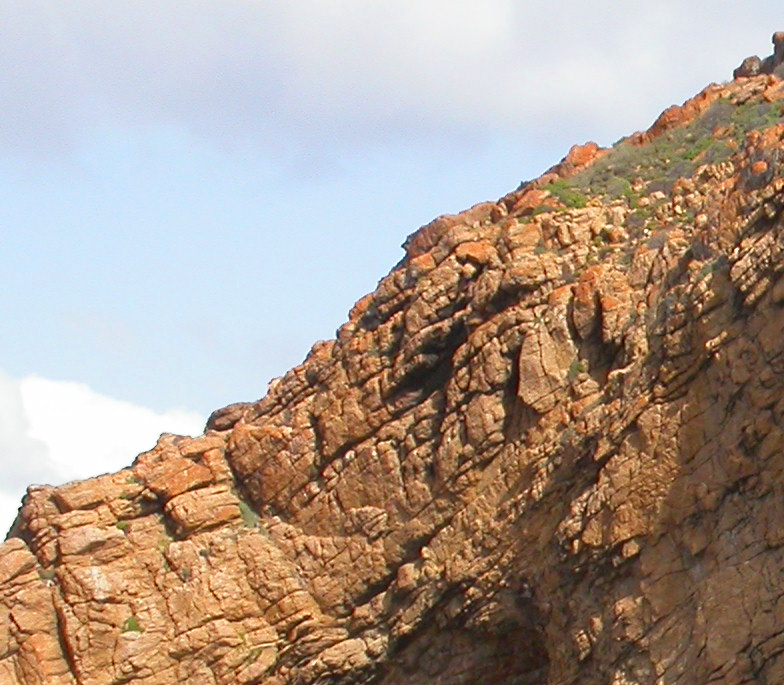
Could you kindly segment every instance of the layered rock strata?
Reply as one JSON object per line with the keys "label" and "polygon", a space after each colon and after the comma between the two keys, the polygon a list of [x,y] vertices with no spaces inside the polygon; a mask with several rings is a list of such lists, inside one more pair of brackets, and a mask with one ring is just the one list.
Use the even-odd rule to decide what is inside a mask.
{"label": "layered rock strata", "polygon": [[782,80],[759,75],[707,89],[689,104],[668,110],[652,128],[604,151],[593,145],[578,148],[542,177],[500,199],[426,225],[406,241],[406,256],[352,312],[333,340],[316,344],[303,364],[273,383],[263,400],[217,410],[199,439],[167,436],[124,471],[61,487],[33,487],[0,553],[0,682],[4,685],[228,684],[531,685],[731,685],[784,682],[784,269]]}

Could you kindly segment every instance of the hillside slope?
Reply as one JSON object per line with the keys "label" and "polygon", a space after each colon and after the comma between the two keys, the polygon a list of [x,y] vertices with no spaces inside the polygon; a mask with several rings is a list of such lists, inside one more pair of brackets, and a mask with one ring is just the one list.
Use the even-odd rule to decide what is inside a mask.
{"label": "hillside slope", "polygon": [[355,307],[333,341],[316,343],[305,362],[274,383],[263,400],[218,410],[199,439],[167,435],[122,472],[60,487],[33,487],[0,554],[0,683],[26,685],[309,684],[456,685],[627,685],[784,682],[784,272],[783,80],[765,73],[709,87],[683,106],[668,109],[651,128],[604,151],[592,144],[576,148],[554,169],[495,202],[431,222],[406,240],[406,257]]}

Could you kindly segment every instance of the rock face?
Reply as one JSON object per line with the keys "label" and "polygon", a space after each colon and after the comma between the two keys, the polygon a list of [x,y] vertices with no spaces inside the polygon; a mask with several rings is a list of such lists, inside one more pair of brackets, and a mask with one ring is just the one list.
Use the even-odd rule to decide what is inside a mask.
{"label": "rock face", "polygon": [[763,74],[771,74],[782,64],[784,64],[784,32],[775,32],[772,37],[772,42],[774,46],[774,54],[762,60],[757,56],[748,57],[734,70],[733,75],[734,79],[751,77]]}
{"label": "rock face", "polygon": [[784,278],[783,81],[764,74],[713,87],[611,150],[580,147],[547,174],[500,199],[430,223],[407,240],[405,258],[353,311],[335,340],[316,344],[303,364],[272,384],[263,400],[219,409],[196,440],[168,435],[124,471],[57,488],[33,486],[0,554],[0,682],[4,685],[216,684],[543,685],[686,685],[784,682]]}

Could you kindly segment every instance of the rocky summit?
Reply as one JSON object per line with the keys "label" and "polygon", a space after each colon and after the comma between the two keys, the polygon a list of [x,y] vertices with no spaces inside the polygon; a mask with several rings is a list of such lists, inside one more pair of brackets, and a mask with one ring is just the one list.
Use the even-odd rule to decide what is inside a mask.
{"label": "rocky summit", "polygon": [[272,383],[263,400],[218,409],[197,439],[167,435],[121,472],[59,487],[33,486],[0,552],[0,684],[5,685],[316,685],[684,685],[784,683],[784,80],[767,68],[706,89],[683,105],[668,108],[649,129],[602,150],[595,143],[573,148],[561,163],[497,201],[431,222],[407,238],[404,259],[353,310],[333,341],[316,343],[303,364]]}

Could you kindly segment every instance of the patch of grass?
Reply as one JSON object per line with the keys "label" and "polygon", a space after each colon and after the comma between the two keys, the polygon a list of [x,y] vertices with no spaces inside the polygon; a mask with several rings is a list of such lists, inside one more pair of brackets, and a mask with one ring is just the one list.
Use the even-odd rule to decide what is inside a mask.
{"label": "patch of grass", "polygon": [[738,132],[743,135],[752,130],[764,130],[781,122],[782,111],[780,102],[751,101],[735,107],[731,115],[731,122],[738,128]]}
{"label": "patch of grass", "polygon": [[588,370],[588,364],[585,360],[575,359],[571,364],[568,370],[567,374],[567,378],[569,381],[573,381],[582,373]]}
{"label": "patch of grass", "polygon": [[38,573],[41,580],[50,581],[55,578],[56,572],[54,568],[48,569],[39,569]]}
{"label": "patch of grass", "polygon": [[244,501],[241,498],[238,503],[241,517],[245,526],[248,528],[256,528],[260,519],[259,515]]}
{"label": "patch of grass", "polygon": [[559,180],[545,187],[569,207],[565,199],[602,195],[615,199],[626,196],[632,208],[636,207],[637,196],[628,179],[641,178],[647,185],[647,192],[660,190],[668,194],[677,179],[691,176],[700,164],[714,164],[729,158],[737,149],[737,144],[749,131],[768,128],[782,121],[781,103],[751,102],[738,105],[723,99],[714,103],[698,118],[686,125],[667,131],[645,145],[633,146],[626,140],[619,141],[609,153],[572,178]]}
{"label": "patch of grass", "polygon": [[637,193],[633,190],[632,185],[629,179],[621,177],[612,177],[607,182],[605,195],[613,199],[618,199],[623,197],[629,200],[630,206],[634,207],[639,197]]}
{"label": "patch of grass", "polygon": [[145,631],[140,625],[138,619],[134,614],[125,621],[122,627],[122,632],[125,633],[129,632],[142,633]]}
{"label": "patch of grass", "polygon": [[550,213],[556,211],[556,208],[548,205],[540,205],[533,209],[531,216],[534,217],[546,213]]}
{"label": "patch of grass", "polygon": [[545,185],[542,189],[548,191],[560,201],[564,205],[568,208],[584,208],[587,204],[588,198],[582,193],[577,190],[569,183],[567,179],[559,179],[549,184]]}
{"label": "patch of grass", "polygon": [[629,214],[626,225],[628,230],[633,234],[637,234],[642,230],[646,228],[651,216],[650,212],[645,211],[641,209],[639,209]]}
{"label": "patch of grass", "polygon": [[712,274],[715,265],[713,262],[709,262],[704,264],[700,270],[697,275],[697,281],[700,281]]}
{"label": "patch of grass", "polygon": [[710,148],[714,141],[711,135],[705,135],[697,141],[693,143],[690,147],[683,152],[684,159],[691,161],[695,160],[697,157]]}
{"label": "patch of grass", "polygon": [[714,140],[712,144],[707,149],[703,155],[702,162],[706,164],[718,164],[730,158],[737,150],[737,146],[733,145],[729,142],[721,140]]}
{"label": "patch of grass", "polygon": [[128,530],[130,525],[128,521],[118,521],[116,524],[116,528],[120,530],[124,533],[127,533]]}

